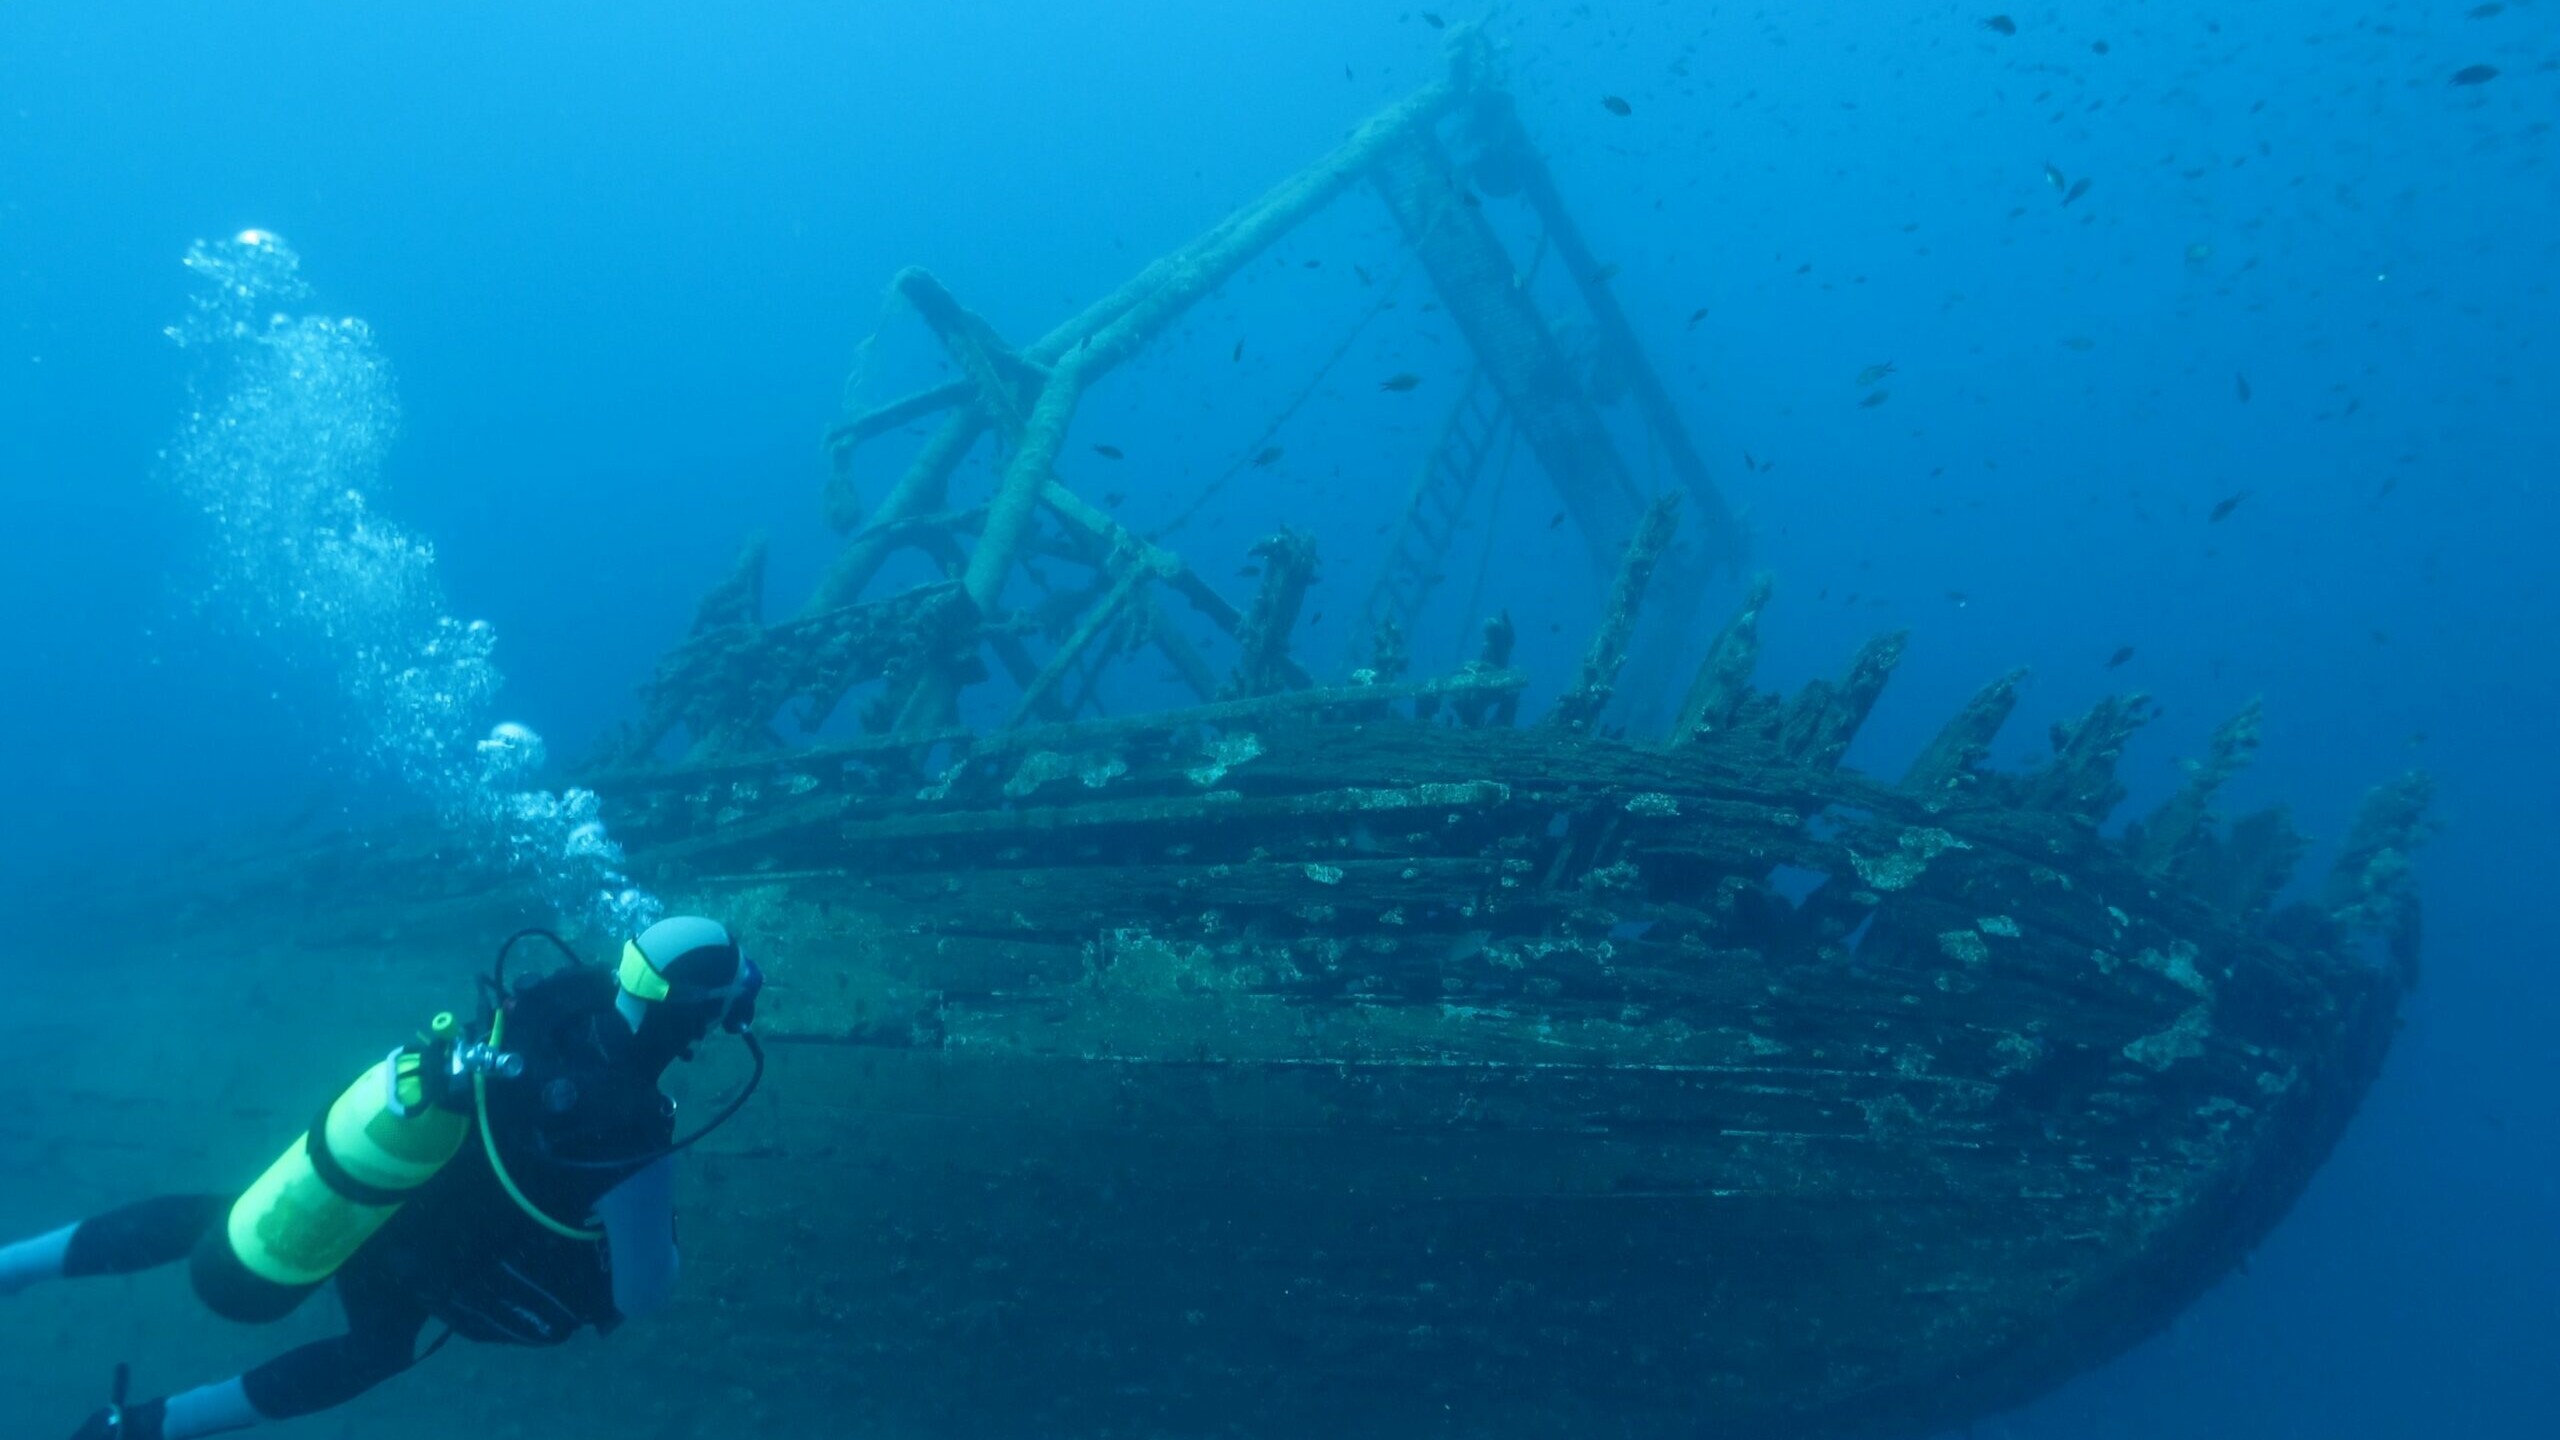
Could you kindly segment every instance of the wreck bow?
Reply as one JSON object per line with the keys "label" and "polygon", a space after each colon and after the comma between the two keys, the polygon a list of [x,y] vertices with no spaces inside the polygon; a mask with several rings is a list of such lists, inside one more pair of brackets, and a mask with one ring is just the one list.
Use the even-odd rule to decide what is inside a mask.
{"label": "wreck bow", "polygon": [[[1513,724],[1526,679],[1505,667],[1507,625],[1457,674],[1286,691],[1076,724],[866,739],[600,778],[645,862],[703,907],[737,917],[781,956],[769,1027],[793,1083],[733,1201],[781,1242],[728,1277],[741,1320],[826,1314],[805,1360],[932,1431],[1218,1429],[1243,1403],[1281,1434],[1316,1425],[1373,1435],[1567,1429],[1605,1413],[1636,1434],[1913,1434],[2015,1403],[2138,1341],[2238,1261],[2299,1194],[2377,1071],[2417,955],[2407,856],[2424,833],[2424,780],[2378,790],[2314,899],[2275,904],[2305,846],[2279,811],[2218,823],[2212,800],[2256,745],[2255,707],[2226,724],[2181,791],[2116,839],[2117,759],[2151,708],[2124,696],[2057,730],[2051,760],[2019,775],[1981,768],[2018,677],[1988,685],[1892,784],[1838,766],[1902,651],[1880,636],[1838,678],[1781,698],[1752,687],[1763,585],[1711,644],[1668,742],[1642,745],[1595,730],[1673,506],[1640,527],[1578,681],[1537,724]],[[1014,1358],[990,1375],[970,1338],[1001,1339]]]}

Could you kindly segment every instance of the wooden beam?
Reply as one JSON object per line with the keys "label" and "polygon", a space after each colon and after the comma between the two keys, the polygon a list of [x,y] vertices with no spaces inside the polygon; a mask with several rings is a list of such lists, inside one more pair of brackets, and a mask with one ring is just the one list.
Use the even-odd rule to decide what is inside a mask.
{"label": "wooden beam", "polygon": [[1562,696],[1547,718],[1547,724],[1574,731],[1587,730],[1599,720],[1613,692],[1636,626],[1646,589],[1664,550],[1678,527],[1680,493],[1667,491],[1648,507],[1626,549],[1601,623],[1586,652],[1577,683]]}

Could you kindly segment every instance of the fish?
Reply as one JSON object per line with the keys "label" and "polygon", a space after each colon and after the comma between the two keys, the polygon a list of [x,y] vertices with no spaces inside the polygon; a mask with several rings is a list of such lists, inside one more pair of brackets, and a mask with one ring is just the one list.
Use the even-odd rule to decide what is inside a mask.
{"label": "fish", "polygon": [[1700,307],[1692,312],[1688,318],[1687,328],[1694,330],[1699,323],[1708,315],[1709,311],[1707,307]]}
{"label": "fish", "polygon": [[2064,196],[2062,204],[2068,206],[2089,192],[2093,182],[2088,178],[2084,177],[2074,183]]}
{"label": "fish", "polygon": [[1632,114],[1632,106],[1624,98],[1614,95],[1603,96],[1600,104],[1612,114],[1623,118]]}
{"label": "fish", "polygon": [[1236,573],[1240,577],[1252,578],[1263,574],[1262,568],[1254,565],[1247,565],[1239,568]]}
{"label": "fish", "polygon": [[1442,16],[1433,12],[1421,12],[1420,18],[1431,28],[1436,30],[1445,28],[1445,22]]}
{"label": "fish", "polygon": [[1126,501],[1127,497],[1125,492],[1115,491],[1105,492],[1104,498],[1107,507],[1116,508]]}
{"label": "fish", "polygon": [[2091,47],[2092,52],[2101,56],[2109,54],[2111,49],[2110,43],[2102,38],[2092,42]]}
{"label": "fish", "polygon": [[1617,277],[1622,271],[1622,267],[1614,261],[1601,266],[1594,276],[1595,283],[1605,283]]}
{"label": "fish", "polygon": [[1760,467],[1754,456],[1746,449],[1743,453],[1747,471],[1756,472]]}
{"label": "fish", "polygon": [[1244,342],[1240,338],[1235,343],[1231,352],[1231,362],[1240,361],[1244,347]]}
{"label": "fish", "polygon": [[1090,447],[1094,453],[1106,459],[1116,461],[1124,458],[1124,451],[1117,447],[1106,443],[1095,443]]}
{"label": "fish", "polygon": [[1888,361],[1869,365],[1861,369],[1856,376],[1856,383],[1862,387],[1872,385],[1895,373],[1894,362]]}
{"label": "fish", "polygon": [[1969,597],[1967,593],[1959,590],[1951,590],[1946,592],[1945,598],[1958,608],[1965,608],[1969,603]]}
{"label": "fish", "polygon": [[1868,393],[1859,403],[1861,408],[1874,408],[1886,402],[1889,397],[1890,391],[1879,389]]}
{"label": "fish", "polygon": [[2251,493],[2243,491],[2218,501],[2212,508],[2208,516],[2208,523],[2218,523],[2228,517]]}
{"label": "fish", "polygon": [[2485,84],[2496,78],[2500,73],[2496,67],[2485,64],[2474,64],[2456,71],[2451,78],[2451,83],[2456,86],[2475,86]]}
{"label": "fish", "polygon": [[2467,18],[2478,20],[2491,18],[2502,12],[2505,6],[2492,0],[2492,3],[2484,3],[2476,5],[2466,12]]}
{"label": "fish", "polygon": [[1980,28],[2005,36],[2014,36],[2019,32],[2016,22],[2007,14],[1996,14],[1980,22]]}
{"label": "fish", "polygon": [[1351,267],[1362,285],[1366,287],[1373,283],[1373,276],[1361,265],[1354,263]]}
{"label": "fish", "polygon": [[1553,530],[1561,526],[1567,518],[1567,512],[1559,510],[1550,519],[1547,526],[1548,530]]}
{"label": "fish", "polygon": [[2112,669],[2119,668],[2132,659],[2136,649],[2130,645],[2122,645],[2117,648],[2106,662],[2105,668]]}
{"label": "fish", "polygon": [[2244,374],[2235,373],[2235,392],[2237,400],[2241,403],[2247,403],[2251,400],[2253,392],[2251,387]]}
{"label": "fish", "polygon": [[1256,468],[1267,467],[1280,459],[1285,454],[1281,446],[1273,445],[1266,448],[1257,454],[1251,464]]}
{"label": "fish", "polygon": [[1380,382],[1379,389],[1383,391],[1399,393],[1412,391],[1421,383],[1421,377],[1410,372],[1401,372]]}
{"label": "fish", "polygon": [[2044,165],[2044,178],[2058,193],[2067,189],[2067,182],[2063,172],[2049,162]]}

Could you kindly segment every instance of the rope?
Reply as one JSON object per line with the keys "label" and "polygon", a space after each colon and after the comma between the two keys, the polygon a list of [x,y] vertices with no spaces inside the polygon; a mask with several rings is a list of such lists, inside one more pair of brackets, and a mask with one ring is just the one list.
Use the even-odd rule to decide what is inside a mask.
{"label": "rope", "polygon": [[1253,465],[1269,444],[1310,399],[1347,355],[1371,323],[1396,304],[1396,294],[1419,260],[1418,250],[1407,258],[1378,301],[1370,306],[1308,381],[1229,466],[1204,487],[1188,506],[1146,536],[1152,542],[1159,542],[1186,527],[1235,478]]}
{"label": "rope", "polygon": [[868,382],[877,344],[889,316],[904,307],[903,299],[892,285],[884,288],[871,328],[856,345],[853,364],[840,388],[840,411],[849,419],[857,414],[857,401]]}
{"label": "rope", "polygon": [[1423,232],[1407,246],[1405,259],[1378,300],[1363,313],[1350,332],[1309,381],[1265,429],[1226,470],[1212,480],[1192,503],[1146,537],[1155,542],[1182,529],[1237,476],[1253,466],[1254,460],[1323,383],[1333,368],[1346,356],[1358,338],[1377,317],[1394,306],[1402,286],[1422,260],[1424,250],[1441,225],[1463,202],[1456,194],[1442,201]]}
{"label": "rope", "polygon": [[1479,607],[1495,550],[1499,547],[1499,519],[1519,436],[1517,423],[1510,423],[1506,414],[1500,421],[1504,429],[1504,446],[1485,523],[1485,542],[1466,606],[1460,615],[1459,654],[1465,656],[1469,629],[1477,623]]}

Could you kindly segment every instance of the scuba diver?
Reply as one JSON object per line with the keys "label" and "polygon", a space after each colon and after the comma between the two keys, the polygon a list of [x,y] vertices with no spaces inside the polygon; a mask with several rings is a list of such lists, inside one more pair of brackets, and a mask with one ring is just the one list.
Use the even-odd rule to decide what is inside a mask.
{"label": "scuba diver", "polygon": [[[627,942],[615,970],[586,966],[549,930],[520,931],[498,950],[485,1031],[473,1038],[441,1014],[425,1036],[369,1069],[241,1196],[171,1195],[148,1199],[0,1249],[0,1297],[47,1279],[128,1273],[189,1259],[196,1294],[219,1315],[254,1323],[278,1319],[333,1279],[346,1312],[345,1334],[297,1348],[230,1379],[158,1399],[126,1403],[120,1365],[112,1403],[89,1418],[72,1440],[192,1440],[333,1408],[403,1371],[456,1335],[482,1342],[553,1346],[587,1325],[603,1332],[659,1308],[672,1292],[678,1265],[673,1206],[674,1157],[735,1114],[763,1078],[763,1053],[749,1029],[763,977],[721,925],[696,916],[661,920]],[[718,1029],[741,1036],[754,1060],[754,1076],[709,1122],[681,1140],[659,1077]],[[510,991],[507,953],[529,935],[546,939],[574,963]],[[422,1354],[417,1344],[430,1319],[445,1329]]]}

